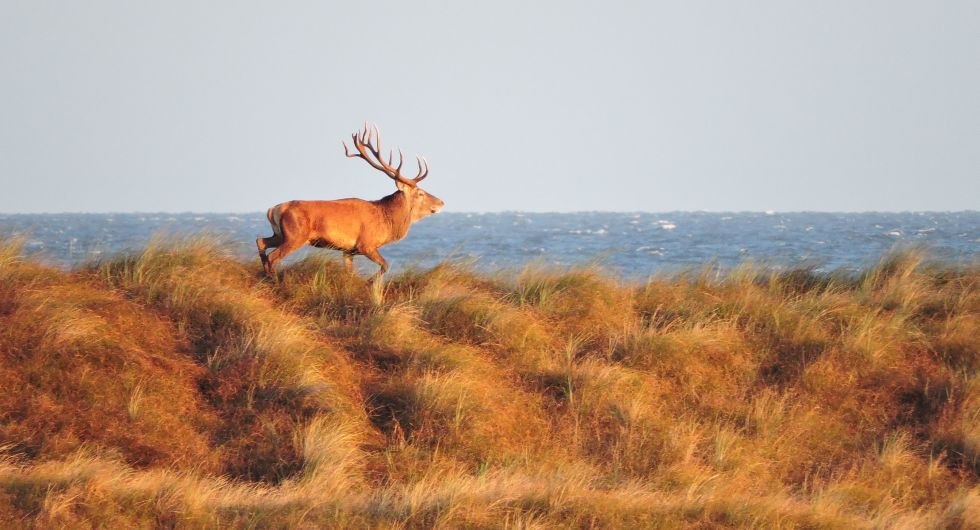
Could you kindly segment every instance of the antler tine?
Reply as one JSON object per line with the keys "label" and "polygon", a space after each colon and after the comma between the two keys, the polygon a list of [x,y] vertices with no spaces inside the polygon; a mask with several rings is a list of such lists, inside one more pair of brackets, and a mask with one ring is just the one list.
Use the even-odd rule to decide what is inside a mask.
{"label": "antler tine", "polygon": [[[417,176],[412,180],[417,183],[426,178],[429,172],[429,164],[427,160],[424,156],[416,156],[419,163],[419,172]],[[423,162],[424,164],[424,173],[423,170]]]}
{"label": "antler tine", "polygon": [[371,147],[372,152],[377,151],[373,147],[374,140],[373,135],[373,131],[368,123],[365,123],[364,136],[366,144],[370,149]]}
{"label": "antler tine", "polygon": [[365,130],[366,147],[373,155],[378,162],[383,162],[383,157],[381,153],[380,132],[376,125],[370,125],[365,124]]}
{"label": "antler tine", "polygon": [[359,157],[363,158],[359,151],[358,147],[359,143],[357,133],[350,134],[355,148],[358,152],[351,154],[348,149],[346,141],[342,141],[342,145],[344,146],[345,155],[350,158]]}

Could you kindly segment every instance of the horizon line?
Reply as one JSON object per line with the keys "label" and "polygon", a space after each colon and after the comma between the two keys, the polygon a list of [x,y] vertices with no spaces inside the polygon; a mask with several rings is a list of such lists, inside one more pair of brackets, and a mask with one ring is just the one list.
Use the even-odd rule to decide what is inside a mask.
{"label": "horizon line", "polygon": [[[607,210],[541,211],[504,209],[506,210],[463,211],[444,211],[440,213],[453,215],[534,214],[567,215],[590,214],[657,214],[680,213],[735,214],[765,214],[769,215],[784,214],[938,214],[963,213],[980,213],[979,209],[941,210],[780,210],[775,209],[757,210],[712,210],[704,209],[682,210]],[[53,211],[31,212],[0,212],[0,216],[55,215],[250,215],[255,214],[264,215],[263,210],[235,211],[201,211],[185,210],[175,211],[160,210],[156,211]]]}

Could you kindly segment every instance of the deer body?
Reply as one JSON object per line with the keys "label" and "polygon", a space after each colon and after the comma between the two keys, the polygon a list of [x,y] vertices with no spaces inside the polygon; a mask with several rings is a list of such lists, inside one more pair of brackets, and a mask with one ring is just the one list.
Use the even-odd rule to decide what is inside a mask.
{"label": "deer body", "polygon": [[[375,201],[352,198],[333,200],[291,201],[275,205],[266,212],[274,236],[256,239],[260,258],[267,274],[274,275],[276,264],[287,255],[307,244],[315,247],[336,249],[344,253],[345,264],[349,272],[353,273],[353,255],[364,255],[379,265],[379,271],[370,279],[376,298],[380,298],[381,278],[388,268],[387,262],[378,250],[383,245],[402,239],[407,234],[412,223],[424,217],[438,212],[444,204],[441,200],[418,187],[418,183],[428,175],[428,164],[422,167],[423,159],[419,159],[419,174],[412,180],[400,175],[401,159],[397,167],[392,167],[390,154],[386,165],[373,141],[380,143],[380,133],[375,129],[366,128],[352,135],[357,153],[349,153],[345,144],[346,156],[363,158],[373,167],[383,172],[395,181],[398,191]],[[273,251],[266,255],[266,249],[274,247]]]}

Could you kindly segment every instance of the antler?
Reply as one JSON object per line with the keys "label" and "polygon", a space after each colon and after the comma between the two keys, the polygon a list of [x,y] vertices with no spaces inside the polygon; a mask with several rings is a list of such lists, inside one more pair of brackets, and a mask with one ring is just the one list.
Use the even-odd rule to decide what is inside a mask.
{"label": "antler", "polygon": [[364,128],[351,135],[354,146],[357,152],[353,154],[349,152],[346,142],[342,142],[344,146],[345,154],[348,158],[358,157],[363,159],[373,167],[397,181],[409,186],[414,187],[429,174],[429,166],[427,161],[424,157],[416,156],[419,170],[415,178],[409,179],[401,175],[400,171],[405,157],[399,148],[399,161],[397,166],[392,167],[393,152],[389,151],[387,164],[381,155],[381,145],[380,132],[376,124],[370,127],[365,123]]}

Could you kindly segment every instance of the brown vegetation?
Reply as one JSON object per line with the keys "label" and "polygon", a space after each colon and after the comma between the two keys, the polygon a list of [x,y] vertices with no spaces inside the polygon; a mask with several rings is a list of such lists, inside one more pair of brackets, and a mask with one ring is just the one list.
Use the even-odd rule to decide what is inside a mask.
{"label": "brown vegetation", "polygon": [[721,273],[711,268],[629,285],[593,269],[553,270],[534,266],[514,275],[481,275],[454,263],[403,273],[388,283],[384,306],[374,306],[367,286],[345,274],[341,262],[314,257],[288,267],[277,283],[263,278],[259,266],[223,256],[212,241],[156,242],[141,253],[70,271],[57,270],[22,257],[16,245],[0,249],[0,521],[26,527],[568,527],[966,528],[980,526],[980,268],[931,265],[914,251],[892,255],[860,276],[747,268]]}

